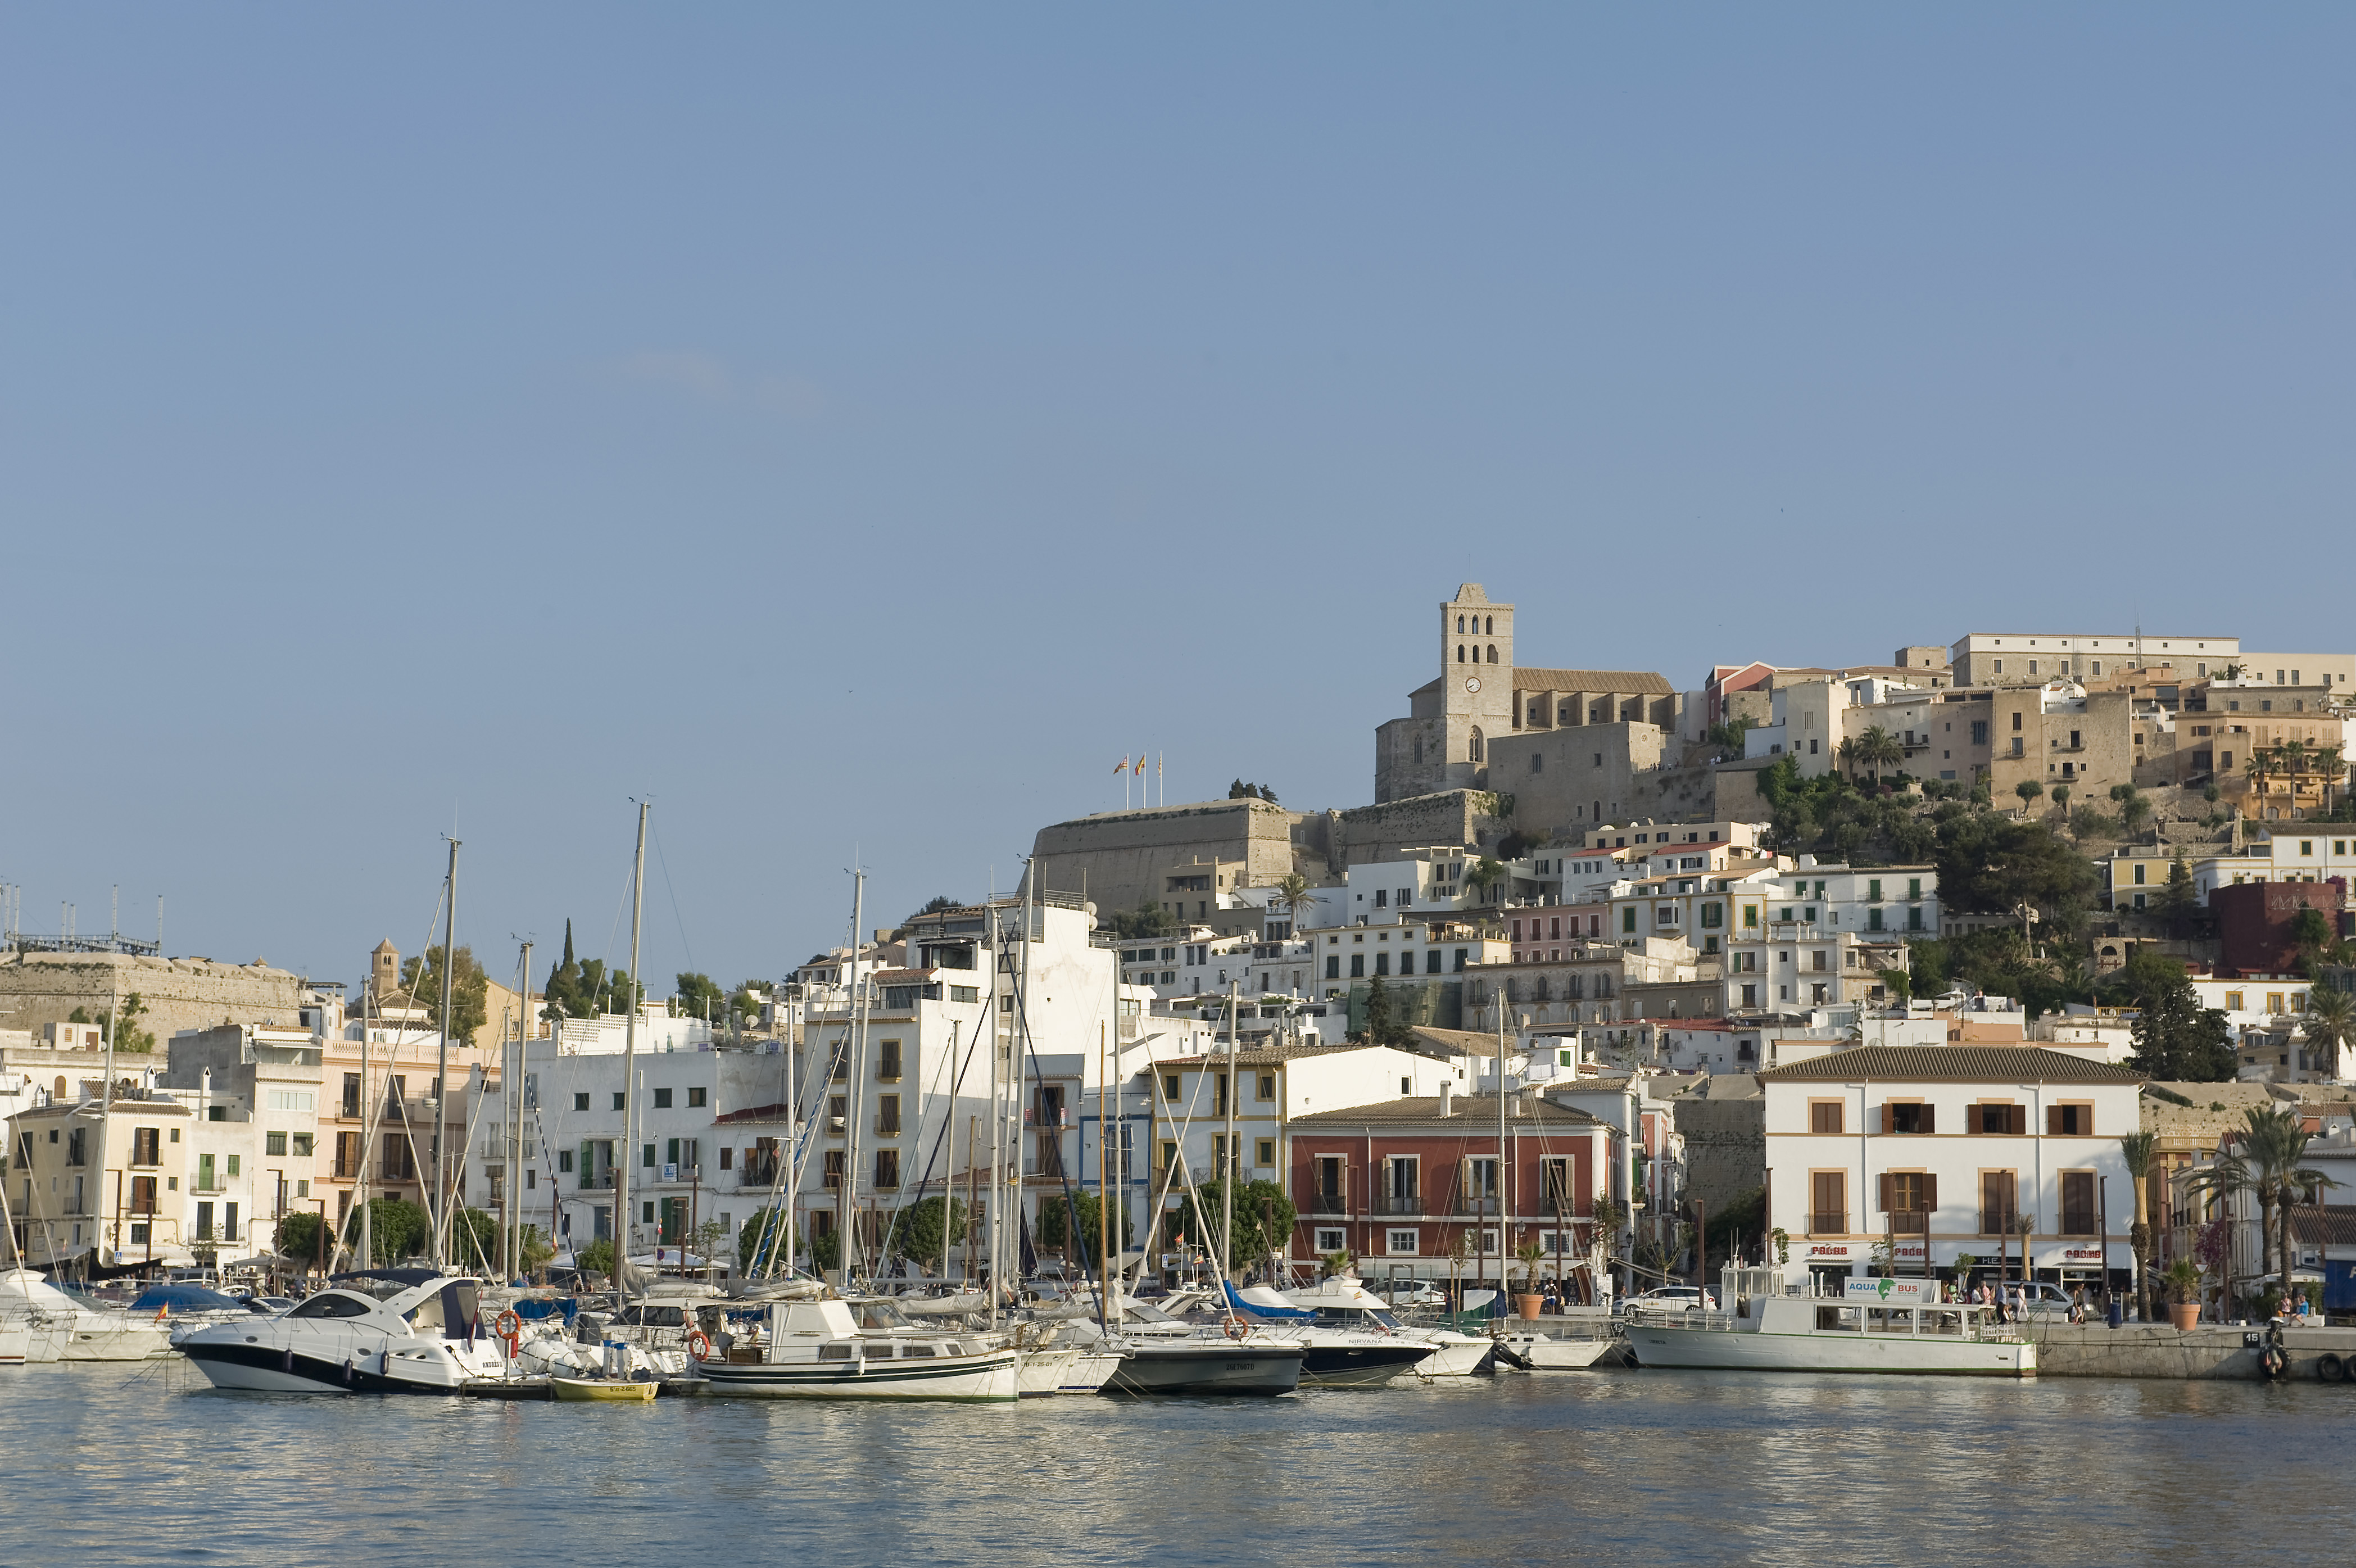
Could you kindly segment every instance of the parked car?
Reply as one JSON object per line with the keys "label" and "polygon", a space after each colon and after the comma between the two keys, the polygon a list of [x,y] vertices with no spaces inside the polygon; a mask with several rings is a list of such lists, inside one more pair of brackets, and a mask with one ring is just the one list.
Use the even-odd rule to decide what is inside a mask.
{"label": "parked car", "polygon": [[1624,1299],[1624,1309],[1678,1310],[1715,1310],[1714,1299],[1699,1287],[1682,1284],[1670,1284],[1655,1288]]}

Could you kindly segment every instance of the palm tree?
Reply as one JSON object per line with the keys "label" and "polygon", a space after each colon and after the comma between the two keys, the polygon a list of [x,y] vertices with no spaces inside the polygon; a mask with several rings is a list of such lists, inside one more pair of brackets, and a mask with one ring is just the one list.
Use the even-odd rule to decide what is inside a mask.
{"label": "palm tree", "polygon": [[2332,792],[2345,779],[2346,765],[2340,746],[2335,745],[2318,747],[2314,755],[2314,767],[2320,776],[2323,796],[2323,812],[2328,816],[2332,810]]}
{"label": "palm tree", "polygon": [[2356,1032],[2356,997],[2335,988],[2320,983],[2310,985],[2301,1030],[2309,1047],[2329,1057],[2319,1069],[2337,1079],[2338,1051]]}
{"label": "palm tree", "polygon": [[[2252,1107],[2245,1113],[2246,1127],[2235,1135],[2238,1147],[2219,1156],[2195,1181],[2199,1189],[2221,1195],[2248,1191],[2260,1205],[2260,1259],[2266,1259],[2270,1247],[2278,1266],[2278,1285],[2284,1300],[2289,1299],[2292,1274],[2289,1222],[2291,1207],[2301,1200],[2312,1203],[2325,1187],[2339,1186],[2322,1172],[2301,1165],[2311,1136],[2303,1130],[2297,1112]],[[2275,1218],[2277,1208],[2283,1215],[2278,1229]]]}
{"label": "palm tree", "polygon": [[2245,765],[2251,794],[2256,800],[2248,814],[2254,819],[2262,818],[2265,781],[2275,770],[2270,747],[2257,746],[2252,750]]}
{"label": "palm tree", "polygon": [[1323,900],[1312,889],[1312,885],[1304,875],[1296,870],[1282,876],[1275,886],[1276,896],[1285,906],[1296,938],[1301,930],[1302,911]]}
{"label": "palm tree", "polygon": [[2119,1140],[2126,1169],[2134,1184],[2135,1215],[2131,1235],[2131,1251],[2135,1258],[2139,1317],[2142,1322],[2151,1322],[2149,1253],[2151,1238],[2147,1202],[2147,1179],[2156,1153],[2157,1133],[2148,1130],[2141,1130],[2123,1135]]}
{"label": "palm tree", "polygon": [[1856,743],[1856,760],[1871,774],[1878,774],[1884,768],[1903,761],[1904,751],[1898,740],[1883,726],[1877,725],[1868,728]]}

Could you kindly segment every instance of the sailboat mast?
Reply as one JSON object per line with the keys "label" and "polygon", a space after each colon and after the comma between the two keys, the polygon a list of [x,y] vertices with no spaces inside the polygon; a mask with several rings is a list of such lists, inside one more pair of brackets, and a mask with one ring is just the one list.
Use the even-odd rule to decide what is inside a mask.
{"label": "sailboat mast", "polygon": [[1001,1162],[1001,1133],[1002,1126],[1000,1079],[1001,1039],[1005,1025],[998,1021],[1011,1016],[996,1001],[996,977],[1002,968],[1003,932],[993,896],[989,919],[994,1018],[991,1032],[988,1084],[988,1097],[992,1131],[990,1154],[990,1202],[987,1213],[988,1230],[985,1268],[991,1301],[990,1322],[996,1327],[1002,1277],[999,1271],[1000,1260],[1001,1211],[1003,1187]]}
{"label": "sailboat mast", "polygon": [[1226,1125],[1220,1176],[1223,1197],[1223,1217],[1221,1237],[1223,1286],[1233,1278],[1232,1229],[1234,1207],[1234,1177],[1239,1166],[1236,1147],[1237,1125],[1239,1016],[1237,983],[1231,980],[1226,1103]]}
{"label": "sailboat mast", "polygon": [[525,940],[521,949],[516,1070],[509,1101],[512,1114],[513,1134],[508,1168],[508,1210],[510,1242],[506,1262],[509,1279],[519,1277],[523,1258],[522,1173],[525,1122],[523,1099],[526,1059],[530,1022],[530,963],[533,943]]}
{"label": "sailboat mast", "polygon": [[1497,1305],[1502,1305],[1507,1289],[1506,1270],[1507,1229],[1506,1225],[1507,1177],[1507,1138],[1505,1089],[1506,1054],[1506,993],[1501,982],[1498,993],[1499,1027],[1496,1063],[1496,1089],[1498,1111],[1498,1152],[1497,1180],[1499,1282]]}
{"label": "sailboat mast", "polygon": [[857,1175],[861,1147],[859,1130],[865,1101],[866,984],[861,981],[859,967],[863,916],[863,870],[855,870],[850,972],[852,986],[845,1025],[851,1060],[849,1091],[846,1097],[846,1159],[838,1205],[846,1220],[842,1247],[842,1272],[846,1284],[855,1279],[865,1259],[860,1234]]}
{"label": "sailboat mast", "polygon": [[359,1211],[360,1242],[358,1266],[364,1269],[373,1266],[371,1216],[369,1209],[369,1164],[373,1150],[377,1101],[370,1081],[370,1007],[375,987],[373,954],[363,983],[361,1016],[362,1072],[360,1078],[362,1133],[355,1197]]}
{"label": "sailboat mast", "polygon": [[434,1091],[434,1126],[431,1144],[433,1192],[433,1263],[438,1273],[446,1269],[449,1221],[443,1144],[447,1115],[447,1066],[449,1041],[454,1021],[453,1008],[455,951],[455,925],[456,904],[455,865],[461,841],[449,839],[444,939],[443,960],[443,988]]}
{"label": "sailboat mast", "polygon": [[629,1203],[630,1142],[633,1131],[635,1042],[643,988],[639,976],[644,857],[650,801],[640,801],[632,884],[632,924],[625,1047],[621,1158],[615,1163],[616,1188],[614,1242],[617,1252],[615,1273],[618,1305],[627,1307],[627,1266],[632,1231]]}

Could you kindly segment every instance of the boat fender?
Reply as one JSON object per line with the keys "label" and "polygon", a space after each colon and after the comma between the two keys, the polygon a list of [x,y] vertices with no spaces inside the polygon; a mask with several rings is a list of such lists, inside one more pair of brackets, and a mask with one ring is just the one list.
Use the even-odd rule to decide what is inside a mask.
{"label": "boat fender", "polygon": [[2348,1377],[2347,1364],[2339,1355],[2328,1352],[2319,1357],[2317,1363],[2317,1374],[2320,1381],[2335,1383],[2342,1381]]}
{"label": "boat fender", "polygon": [[712,1350],[711,1339],[699,1328],[689,1335],[685,1343],[691,1357],[697,1361],[709,1360]]}
{"label": "boat fender", "polygon": [[2270,1345],[2261,1354],[2261,1367],[2268,1379],[2278,1379],[2284,1374],[2286,1359],[2280,1348]]}
{"label": "boat fender", "polygon": [[1230,1340],[1240,1341],[1247,1337],[1250,1331],[1248,1326],[1238,1318],[1230,1316],[1226,1322],[1224,1332]]}

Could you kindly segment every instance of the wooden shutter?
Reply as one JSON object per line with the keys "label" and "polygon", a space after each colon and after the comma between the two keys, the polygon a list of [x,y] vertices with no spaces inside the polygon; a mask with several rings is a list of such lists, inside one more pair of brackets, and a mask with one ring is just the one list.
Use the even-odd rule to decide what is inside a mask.
{"label": "wooden shutter", "polygon": [[1926,1101],[1918,1108],[1918,1132],[1922,1134],[1933,1134],[1935,1131],[1935,1106]]}
{"label": "wooden shutter", "polygon": [[1891,1132],[1892,1111],[1889,1102],[1885,1101],[1879,1109],[1877,1133],[1886,1135]]}
{"label": "wooden shutter", "polygon": [[2026,1107],[2015,1105],[2007,1108],[2007,1132],[2012,1135],[2024,1135],[2026,1129]]}
{"label": "wooden shutter", "polygon": [[1937,1196],[1937,1178],[1935,1173],[1926,1173],[1922,1176],[1922,1205],[1925,1212],[1935,1212],[1939,1207]]}
{"label": "wooden shutter", "polygon": [[1893,1178],[1890,1173],[1883,1173],[1878,1178],[1878,1210],[1886,1213],[1891,1210]]}
{"label": "wooden shutter", "polygon": [[2050,1136],[2062,1134],[2063,1131],[2064,1112],[2062,1107],[2056,1105],[2048,1107],[2046,1112],[2046,1133]]}

